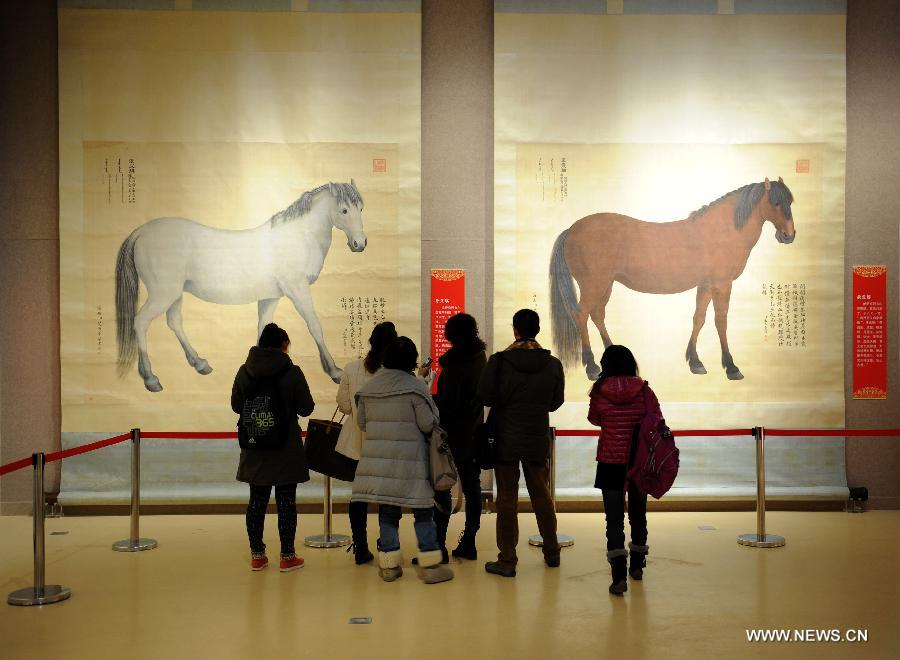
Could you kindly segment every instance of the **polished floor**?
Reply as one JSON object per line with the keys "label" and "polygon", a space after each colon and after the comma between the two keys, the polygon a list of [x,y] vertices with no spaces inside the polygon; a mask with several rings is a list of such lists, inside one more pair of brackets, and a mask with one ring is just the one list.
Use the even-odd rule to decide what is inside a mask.
{"label": "polished floor", "polygon": [[[526,535],[536,532],[532,514],[522,514],[519,575],[511,580],[486,574],[482,562],[494,558],[494,516],[484,515],[477,562],[452,563],[457,577],[447,584],[423,585],[409,566],[398,583],[382,583],[373,564],[358,568],[343,550],[302,549],[308,564],[302,570],[282,575],[273,566],[260,573],[249,572],[242,516],[147,516],[142,521],[142,535],[159,539],[158,549],[136,554],[113,553],[110,544],[127,535],[128,520],[116,517],[67,517],[47,520],[47,584],[60,583],[74,590],[70,601],[38,608],[0,606],[0,658],[167,658],[453,658],[461,660],[543,658],[742,658],[746,657],[823,658],[900,658],[900,511],[875,511],[856,515],[834,512],[771,512],[768,518],[769,531],[786,536],[786,548],[763,550],[738,546],[735,536],[755,529],[755,513],[656,512],[649,515],[651,554],[643,583],[632,583],[624,598],[609,596],[601,514],[561,514],[559,530],[575,536],[576,546],[564,550],[560,569],[545,569],[538,549],[527,546]],[[0,589],[3,595],[32,584],[31,518],[4,517],[0,519]],[[808,631],[866,632],[867,642],[748,642],[747,629]],[[302,515],[299,536],[321,532],[321,516]],[[400,524],[408,564],[414,545],[411,515]],[[278,548],[275,516],[268,516],[266,534],[270,549]],[[335,515],[335,532],[347,532],[346,515]],[[350,625],[350,617],[371,617],[371,624]],[[458,514],[450,527],[454,537],[463,519]]]}

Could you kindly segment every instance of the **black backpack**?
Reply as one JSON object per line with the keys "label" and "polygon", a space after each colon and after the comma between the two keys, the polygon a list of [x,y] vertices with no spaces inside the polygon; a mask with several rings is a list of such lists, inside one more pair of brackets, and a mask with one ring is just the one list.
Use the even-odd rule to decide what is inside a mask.
{"label": "black backpack", "polygon": [[251,380],[238,423],[238,437],[239,445],[242,449],[257,450],[276,450],[281,448],[288,437],[291,426],[291,421],[278,384],[289,367],[268,378]]}

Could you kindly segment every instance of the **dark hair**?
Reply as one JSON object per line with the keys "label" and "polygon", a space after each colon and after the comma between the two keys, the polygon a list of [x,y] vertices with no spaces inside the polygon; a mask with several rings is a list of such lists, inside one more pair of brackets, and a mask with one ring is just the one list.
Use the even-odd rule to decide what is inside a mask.
{"label": "dark hair", "polygon": [[285,342],[290,343],[289,337],[285,330],[281,328],[274,323],[269,323],[264,328],[258,340],[258,346],[261,348],[281,348]]}
{"label": "dark hair", "polygon": [[534,310],[528,309],[521,309],[514,314],[512,322],[514,328],[522,339],[534,339],[540,331],[540,322],[538,314]]}
{"label": "dark hair", "polygon": [[398,337],[394,323],[387,321],[375,325],[372,331],[369,339],[370,349],[365,357],[364,364],[366,370],[370,373],[375,373],[382,365],[382,361],[385,350],[390,343]]}
{"label": "dark hair", "polygon": [[483,350],[487,347],[478,335],[478,328],[476,319],[471,315],[464,313],[459,313],[452,316],[445,322],[444,335],[451,345],[469,351],[478,351]]}
{"label": "dark hair", "polygon": [[605,350],[600,360],[601,367],[602,371],[598,383],[606,378],[617,376],[637,376],[639,372],[637,363],[630,349],[622,345],[610,345]]}
{"label": "dark hair", "polygon": [[418,351],[413,341],[409,338],[405,336],[400,336],[392,341],[387,347],[383,356],[383,367],[390,369],[396,369],[411,373],[415,368],[418,357]]}

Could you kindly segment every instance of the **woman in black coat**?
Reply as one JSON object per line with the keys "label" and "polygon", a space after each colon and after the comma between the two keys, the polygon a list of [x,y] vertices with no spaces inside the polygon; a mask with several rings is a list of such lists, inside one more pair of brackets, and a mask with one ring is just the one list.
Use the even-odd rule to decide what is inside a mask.
{"label": "woman in black coat", "polygon": [[253,386],[262,380],[275,379],[281,399],[281,409],[286,411],[289,425],[286,439],[280,448],[267,450],[242,448],[236,479],[250,484],[250,498],[246,514],[246,522],[251,552],[251,569],[258,572],[268,565],[263,537],[265,515],[273,485],[275,490],[281,548],[280,571],[287,572],[303,567],[303,559],[296,556],[294,544],[297,524],[296,499],[297,484],[310,480],[297,416],[308,416],[313,411],[314,402],[302,370],[293,364],[287,353],[290,343],[287,333],[275,324],[271,323],[264,328],[257,346],[251,348],[246,363],[239,368],[234,381],[231,398],[231,406],[234,412],[240,415]]}
{"label": "woman in black coat", "polygon": [[[437,384],[437,391],[434,398],[439,410],[441,426],[448,432],[448,441],[458,470],[465,501],[465,527],[453,556],[473,560],[477,559],[475,538],[479,529],[482,505],[481,496],[480,468],[473,452],[473,434],[477,425],[483,421],[483,407],[476,397],[476,389],[486,363],[485,344],[478,335],[477,321],[470,315],[460,312],[446,321],[444,335],[452,347],[438,359],[442,369]],[[450,491],[438,491],[435,499],[440,506],[435,513],[439,539],[444,549],[451,504]]]}

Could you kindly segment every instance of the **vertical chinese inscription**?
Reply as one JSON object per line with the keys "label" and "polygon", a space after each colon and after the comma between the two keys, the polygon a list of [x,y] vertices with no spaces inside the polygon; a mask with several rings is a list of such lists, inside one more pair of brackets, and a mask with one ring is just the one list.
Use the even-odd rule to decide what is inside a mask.
{"label": "vertical chinese inscription", "polygon": [[886,313],[886,288],[887,272],[885,266],[854,266],[853,271],[853,399],[885,399],[887,382],[886,346],[887,340]]}
{"label": "vertical chinese inscription", "polygon": [[386,320],[386,298],[372,295],[345,295],[340,298],[341,309],[345,316],[346,320],[342,335],[344,354],[361,358],[368,352],[368,339],[374,326]]}
{"label": "vertical chinese inscription", "polygon": [[772,282],[762,284],[761,294],[767,297],[767,303],[763,326],[763,341],[776,343],[778,347],[795,349],[807,347],[806,283],[796,282]]}
{"label": "vertical chinese inscription", "polygon": [[568,158],[564,156],[558,156],[545,157],[538,157],[535,174],[535,181],[540,190],[541,201],[546,201],[549,197],[555,202],[564,202],[568,196],[568,174],[569,167]]}
{"label": "vertical chinese inscription", "polygon": [[103,178],[106,189],[107,204],[111,205],[114,198],[122,204],[136,204],[136,167],[134,158],[128,158],[124,170],[122,157],[105,157]]}

